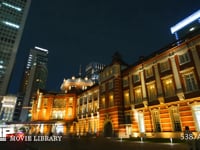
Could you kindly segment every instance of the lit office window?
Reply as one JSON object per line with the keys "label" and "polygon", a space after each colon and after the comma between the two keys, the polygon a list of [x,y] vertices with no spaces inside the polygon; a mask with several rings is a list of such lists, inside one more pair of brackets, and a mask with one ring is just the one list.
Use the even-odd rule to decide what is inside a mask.
{"label": "lit office window", "polygon": [[188,73],[190,74],[185,74],[183,75],[185,87],[186,88],[186,92],[189,92],[194,91],[198,89],[197,82],[195,78],[195,77],[194,73]]}
{"label": "lit office window", "polygon": [[21,8],[8,3],[4,2],[1,4],[7,7],[11,8],[18,11],[22,11],[22,9]]}
{"label": "lit office window", "polygon": [[82,113],[86,114],[85,113],[87,112],[86,105],[83,105],[82,108]]}
{"label": "lit office window", "polygon": [[147,89],[149,101],[152,101],[157,99],[157,93],[156,88],[154,83],[152,84],[147,85]]}
{"label": "lit office window", "polygon": [[79,108],[79,114],[82,114],[82,110],[83,110],[81,105]]}
{"label": "lit office window", "polygon": [[92,95],[89,95],[88,98],[89,102],[92,102]]}
{"label": "lit office window", "polygon": [[92,111],[92,104],[90,102],[88,105],[88,113],[91,113]]}
{"label": "lit office window", "polygon": [[43,109],[42,114],[43,116],[41,117],[46,118],[47,117],[46,113],[46,109]]}
{"label": "lit office window", "polygon": [[70,106],[71,105],[73,104],[73,97],[70,97],[68,102]]}
{"label": "lit office window", "polygon": [[124,96],[124,105],[130,105],[130,101],[129,92],[128,90],[123,92],[125,93],[123,94]]}
{"label": "lit office window", "polygon": [[3,21],[4,24],[10,27],[14,28],[19,29],[20,26],[14,23],[6,21]]}
{"label": "lit office window", "polygon": [[109,90],[112,89],[113,89],[113,80],[112,80],[108,82],[108,86]]}
{"label": "lit office window", "polygon": [[97,112],[98,110],[98,103],[96,102],[94,102],[94,112]]}
{"label": "lit office window", "polygon": [[105,97],[102,97],[101,102],[101,107],[103,108],[107,107],[105,105]]}
{"label": "lit office window", "polygon": [[167,78],[169,79],[164,79],[163,82],[163,86],[165,94],[165,97],[170,97],[175,95],[175,90],[173,82],[171,78]]}
{"label": "lit office window", "polygon": [[124,77],[126,78],[123,78],[123,87],[127,87],[129,85],[128,82],[128,77]]}
{"label": "lit office window", "polygon": [[53,104],[53,108],[65,108],[66,104],[66,100],[64,99],[54,99]]}
{"label": "lit office window", "polygon": [[188,52],[185,53],[181,55],[179,55],[179,61],[180,65],[186,64],[186,63],[190,62],[190,57]]}
{"label": "lit office window", "polygon": [[200,130],[200,106],[198,106],[200,105],[196,106],[191,107],[193,108],[193,112],[195,119],[196,126],[198,133]]}
{"label": "lit office window", "polygon": [[114,102],[113,95],[112,93],[110,94],[109,95],[109,105],[110,107],[114,106]]}
{"label": "lit office window", "polygon": [[96,91],[93,95],[93,99],[96,100],[98,99],[98,93]]}
{"label": "lit office window", "polygon": [[138,122],[140,133],[144,133],[145,131],[145,125],[144,120],[144,116],[143,112],[138,112]]}
{"label": "lit office window", "polygon": [[43,106],[46,107],[47,107],[48,102],[48,98],[44,98],[43,101]]}
{"label": "lit office window", "polygon": [[181,127],[180,118],[179,112],[177,107],[171,107],[170,110],[170,114],[172,122],[172,124],[174,131],[181,131]]}
{"label": "lit office window", "polygon": [[101,87],[101,92],[105,92],[105,84],[102,84]]}
{"label": "lit office window", "polygon": [[52,113],[52,119],[64,119],[65,115],[65,111],[63,110],[54,110]]}
{"label": "lit office window", "polygon": [[169,61],[165,61],[165,62],[160,63],[160,68],[161,72],[166,72],[164,71],[170,70],[170,68]]}
{"label": "lit office window", "polygon": [[135,74],[134,76],[133,74],[133,82],[136,83],[140,81],[140,77],[139,74]]}
{"label": "lit office window", "polygon": [[153,71],[152,67],[145,70],[146,79],[147,78],[149,78],[153,76]]}
{"label": "lit office window", "polygon": [[141,103],[142,101],[142,92],[141,88],[136,88],[134,91],[135,103]]}
{"label": "lit office window", "polygon": [[72,107],[68,107],[68,109],[67,113],[68,117],[72,117],[72,113],[73,111]]}
{"label": "lit office window", "polygon": [[157,110],[153,110],[152,112],[152,116],[154,127],[154,131],[157,132],[161,132],[161,128],[160,121],[159,111]]}

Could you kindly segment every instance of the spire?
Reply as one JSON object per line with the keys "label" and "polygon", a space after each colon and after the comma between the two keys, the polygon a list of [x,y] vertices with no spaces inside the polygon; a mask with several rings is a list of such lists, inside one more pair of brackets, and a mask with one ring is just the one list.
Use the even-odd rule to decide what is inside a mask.
{"label": "spire", "polygon": [[80,65],[79,72],[79,74],[80,78],[82,73],[81,72],[81,63]]}

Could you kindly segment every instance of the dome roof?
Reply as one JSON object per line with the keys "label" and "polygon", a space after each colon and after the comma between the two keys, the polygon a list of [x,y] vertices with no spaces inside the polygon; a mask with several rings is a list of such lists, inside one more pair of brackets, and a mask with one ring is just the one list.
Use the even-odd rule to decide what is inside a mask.
{"label": "dome roof", "polygon": [[89,79],[86,77],[85,78],[77,77],[74,76],[70,79],[64,79],[62,84],[61,86],[61,90],[66,92],[72,89],[73,88],[78,89],[85,90],[89,87],[93,85],[93,81]]}

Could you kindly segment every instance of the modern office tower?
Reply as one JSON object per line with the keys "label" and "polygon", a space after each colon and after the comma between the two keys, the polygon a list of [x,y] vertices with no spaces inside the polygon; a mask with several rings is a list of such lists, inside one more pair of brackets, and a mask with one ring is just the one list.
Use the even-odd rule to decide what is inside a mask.
{"label": "modern office tower", "polygon": [[176,40],[179,40],[185,37],[185,36],[189,36],[189,35],[193,36],[199,34],[200,32],[200,10],[199,10],[195,12],[191,15],[179,22],[175,25],[170,28],[171,32],[175,36]]}
{"label": "modern office tower", "polygon": [[3,96],[3,99],[1,103],[2,103],[2,106],[0,110],[0,120],[3,121],[13,121],[13,117],[16,104],[17,100],[17,97],[16,96],[8,95],[7,96]]}
{"label": "modern office tower", "polygon": [[32,99],[34,95],[38,89],[44,89],[46,85],[46,83],[48,72],[47,68],[48,56],[48,51],[49,50],[38,47],[34,47],[36,48],[31,49],[29,55],[22,83],[20,91],[21,95],[23,95],[23,104],[21,113],[20,118],[21,121],[25,121],[28,119],[29,109],[31,108],[32,104]]}
{"label": "modern office tower", "polygon": [[13,116],[13,120],[11,121],[15,121],[13,122],[18,121],[19,121],[19,119],[22,107],[23,101],[23,97],[24,99],[23,95],[19,95],[21,94],[17,95],[17,99],[14,111]]}
{"label": "modern office tower", "polygon": [[24,28],[25,22],[28,12],[30,6],[31,0],[0,0],[0,95],[5,95],[7,91],[9,83],[14,66],[14,64],[19,45],[22,34]]}
{"label": "modern office tower", "polygon": [[90,79],[95,83],[98,83],[99,79],[99,75],[100,71],[102,71],[104,69],[105,65],[97,62],[93,62],[89,63],[86,67],[85,72],[86,72],[86,76]]}

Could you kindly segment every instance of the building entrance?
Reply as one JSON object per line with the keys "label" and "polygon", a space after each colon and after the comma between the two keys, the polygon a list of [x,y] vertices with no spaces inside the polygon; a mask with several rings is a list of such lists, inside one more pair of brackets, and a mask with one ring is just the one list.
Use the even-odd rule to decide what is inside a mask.
{"label": "building entrance", "polygon": [[112,135],[112,126],[111,122],[107,122],[104,127],[104,136],[107,137],[111,137]]}

